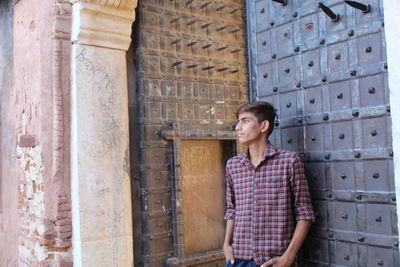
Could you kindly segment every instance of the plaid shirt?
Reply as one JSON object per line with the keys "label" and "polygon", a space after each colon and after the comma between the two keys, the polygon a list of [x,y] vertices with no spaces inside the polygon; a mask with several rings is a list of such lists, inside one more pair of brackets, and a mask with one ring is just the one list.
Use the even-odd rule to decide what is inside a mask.
{"label": "plaid shirt", "polygon": [[308,220],[315,221],[308,187],[304,171],[303,163],[297,153],[279,149],[268,143],[263,160],[256,168],[251,162],[247,152],[231,158],[226,164],[226,185],[227,211],[224,219],[234,220],[234,227],[232,248],[234,253],[234,257],[238,259],[249,260],[253,259],[257,265],[261,265],[273,257],[280,256],[285,252],[291,240],[294,230],[295,220]]}

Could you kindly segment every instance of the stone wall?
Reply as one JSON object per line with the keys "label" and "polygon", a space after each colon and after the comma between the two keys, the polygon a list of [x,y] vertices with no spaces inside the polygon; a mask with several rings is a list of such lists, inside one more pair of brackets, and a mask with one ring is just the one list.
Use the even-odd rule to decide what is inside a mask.
{"label": "stone wall", "polygon": [[17,181],[15,173],[16,167],[15,161],[16,155],[15,146],[16,142],[15,135],[15,130],[14,113],[12,108],[15,103],[12,90],[13,49],[13,11],[11,1],[1,1],[0,4],[0,95],[1,102],[0,109],[0,141],[1,139],[0,148],[1,153],[0,158],[0,266],[17,266],[17,261],[18,253],[17,249],[18,245],[18,202]]}
{"label": "stone wall", "polygon": [[18,180],[18,187],[14,188],[18,194],[18,203],[19,223],[14,223],[19,226],[18,257],[18,263],[22,266],[72,266],[71,242],[72,232],[70,188],[69,132],[70,88],[70,56],[71,44],[69,40],[71,9],[70,4],[63,1],[48,1],[28,0],[17,2],[14,7],[14,76],[12,105],[11,109],[15,114],[15,123],[14,132],[9,134],[18,137],[13,148],[16,158],[13,163],[15,167],[15,176],[7,178]]}

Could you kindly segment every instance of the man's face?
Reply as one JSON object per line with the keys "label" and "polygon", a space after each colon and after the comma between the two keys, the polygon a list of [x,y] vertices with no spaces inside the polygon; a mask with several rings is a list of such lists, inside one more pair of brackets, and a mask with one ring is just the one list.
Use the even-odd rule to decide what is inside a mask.
{"label": "man's face", "polygon": [[268,128],[268,121],[266,121],[259,123],[257,119],[252,112],[245,112],[238,115],[238,121],[236,126],[236,130],[238,137],[239,143],[248,145],[256,142],[265,137],[265,133]]}

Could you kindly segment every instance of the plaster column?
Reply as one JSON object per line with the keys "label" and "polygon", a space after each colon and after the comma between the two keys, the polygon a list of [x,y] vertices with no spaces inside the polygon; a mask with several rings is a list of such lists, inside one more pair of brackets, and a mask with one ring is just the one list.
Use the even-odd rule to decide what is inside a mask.
{"label": "plaster column", "polygon": [[400,57],[400,48],[398,44],[398,38],[400,35],[400,2],[391,0],[383,0],[384,10],[385,32],[387,53],[388,71],[388,83],[390,94],[390,101],[392,125],[392,134],[394,157],[394,174],[397,205],[398,229],[400,229],[400,141],[400,95],[400,64],[398,64]]}
{"label": "plaster column", "polygon": [[136,0],[116,1],[86,0],[88,1],[72,1],[73,7],[72,40],[72,131],[71,135],[72,149],[72,194],[73,226],[73,248],[74,266],[133,266],[133,247],[129,161],[128,105],[126,52],[130,44],[131,26],[135,18]]}

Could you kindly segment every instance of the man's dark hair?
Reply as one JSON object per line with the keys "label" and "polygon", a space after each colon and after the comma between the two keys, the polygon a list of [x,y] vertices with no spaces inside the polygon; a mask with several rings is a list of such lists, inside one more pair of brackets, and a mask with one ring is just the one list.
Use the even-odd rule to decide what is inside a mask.
{"label": "man's dark hair", "polygon": [[246,104],[242,106],[237,110],[236,114],[237,118],[238,118],[240,114],[247,112],[254,114],[258,121],[258,123],[260,123],[266,120],[269,122],[269,125],[267,133],[267,138],[273,132],[275,119],[277,116],[274,106],[270,103],[268,102],[260,101],[258,102],[254,102]]}

